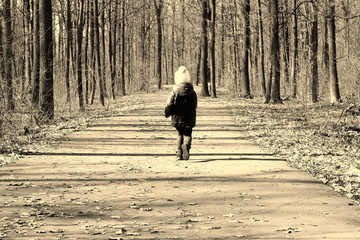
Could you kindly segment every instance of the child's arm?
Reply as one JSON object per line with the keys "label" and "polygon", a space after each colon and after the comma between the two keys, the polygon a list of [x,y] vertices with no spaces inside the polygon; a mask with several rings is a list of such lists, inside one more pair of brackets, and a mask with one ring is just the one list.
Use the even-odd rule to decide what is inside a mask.
{"label": "child's arm", "polygon": [[194,96],[195,108],[197,108],[197,94],[195,92]]}
{"label": "child's arm", "polygon": [[171,91],[171,92],[167,100],[166,104],[168,105],[172,103],[173,103],[174,95],[175,97],[174,91]]}

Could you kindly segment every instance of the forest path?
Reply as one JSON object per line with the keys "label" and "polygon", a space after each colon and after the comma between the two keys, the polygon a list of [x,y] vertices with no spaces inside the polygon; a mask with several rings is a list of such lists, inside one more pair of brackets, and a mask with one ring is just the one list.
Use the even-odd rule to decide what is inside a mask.
{"label": "forest path", "polygon": [[68,135],[58,143],[54,150],[36,155],[30,155],[0,169],[0,239],[220,239],[261,238],[274,239],[291,238],[314,239],[360,239],[360,212],[358,207],[350,204],[350,200],[340,197],[327,186],[302,171],[289,167],[284,159],[279,159],[253,143],[242,139],[231,112],[218,100],[199,98],[198,119],[193,135],[194,139],[189,161],[175,161],[176,133],[163,116],[163,108],[169,89],[155,93],[140,95],[147,107],[121,116],[108,118],[92,123],[89,128]]}

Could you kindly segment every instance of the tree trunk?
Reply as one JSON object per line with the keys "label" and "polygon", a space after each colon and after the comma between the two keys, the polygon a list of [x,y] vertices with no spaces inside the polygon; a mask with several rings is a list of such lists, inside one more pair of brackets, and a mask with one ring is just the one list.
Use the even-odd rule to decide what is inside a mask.
{"label": "tree trunk", "polygon": [[31,13],[30,4],[29,0],[24,0],[24,7],[23,5],[24,13],[23,19],[24,23],[24,56],[25,60],[24,69],[24,79],[23,86],[22,97],[26,99],[26,104],[30,103],[29,95],[29,91],[31,88],[31,75],[32,71],[31,66],[31,42],[32,44],[31,35],[32,31],[31,26]]}
{"label": "tree trunk", "polygon": [[162,14],[163,4],[163,0],[159,0],[159,3],[157,3],[157,0],[154,0],[154,4],[156,13],[157,21],[158,35],[157,54],[157,69],[156,74],[158,81],[157,85],[158,89],[161,89],[162,81]]}
{"label": "tree trunk", "polygon": [[[230,49],[230,54],[233,58],[233,72],[231,73],[233,77],[233,92],[237,94],[239,93],[240,86],[239,85],[239,69],[241,68],[240,63],[241,65],[239,58],[239,43],[240,41],[238,35],[239,37],[239,31],[237,27],[239,25],[240,25],[237,21],[237,17],[235,13],[231,18],[232,19],[232,23],[231,27],[233,38],[232,36],[233,43],[232,41],[232,46]],[[237,1],[235,0],[233,2],[233,11],[237,13],[238,11],[237,5]]]}
{"label": "tree trunk", "polygon": [[104,83],[104,76],[101,58],[100,51],[100,37],[99,20],[98,1],[99,0],[94,0],[94,26],[95,36],[94,42],[95,52],[97,67],[97,72],[99,84],[99,98],[101,105],[105,105]]}
{"label": "tree trunk", "polygon": [[[172,21],[171,30],[171,64],[170,62],[171,68],[171,79],[172,79],[171,83],[174,84],[174,74],[175,64],[174,60],[175,56],[175,20],[173,17]],[[175,15],[176,9],[176,3],[177,2],[173,1],[172,6],[172,14]]]}
{"label": "tree trunk", "polygon": [[272,66],[273,78],[271,89],[271,93],[270,102],[273,103],[282,103],[282,101],[280,95],[280,52],[279,29],[279,7],[278,0],[274,0],[268,3],[270,4],[270,5],[272,29],[271,38],[272,36],[271,43],[271,62]]}
{"label": "tree trunk", "polygon": [[[234,57],[233,58],[233,73],[232,71],[233,79],[233,91],[234,93],[238,93],[238,88],[239,90],[238,83],[238,56],[237,58],[238,52],[238,41],[237,37],[235,33],[237,32],[236,25],[236,21],[235,17],[236,16],[232,17],[232,27],[233,40],[231,50],[232,48],[232,53],[230,50],[230,56]],[[234,2],[235,4],[235,1]]]}
{"label": "tree trunk", "polygon": [[242,62],[243,66],[242,76],[241,83],[242,83],[241,88],[241,97],[246,98],[251,98],[250,88],[250,84],[249,63],[249,52],[251,47],[250,36],[250,0],[246,0],[243,4],[244,29],[244,33],[243,37],[244,45],[243,49],[244,49]]}
{"label": "tree trunk", "polygon": [[[3,81],[5,78],[4,70],[5,70],[3,50],[3,36],[2,32],[3,30],[2,26],[3,22],[2,23],[2,19],[0,16],[0,87],[2,87]],[[0,138],[2,138],[4,134],[3,131],[3,111],[4,107],[2,101],[0,101]],[[0,92],[0,98],[3,99],[4,99],[4,97],[3,92]]]}
{"label": "tree trunk", "polygon": [[224,1],[226,0],[222,0],[221,5],[221,37],[220,58],[220,66],[218,72],[218,86],[222,86],[223,82],[224,75],[225,69],[225,28],[225,6]]}
{"label": "tree trunk", "polygon": [[329,17],[327,13],[324,17],[324,23],[323,27],[324,31],[323,38],[323,46],[322,50],[323,62],[323,68],[324,76],[322,77],[323,81],[323,89],[322,93],[325,94],[325,93],[329,93],[329,89],[330,83],[329,84],[330,74],[330,68],[329,64],[330,59],[329,52]]}
{"label": "tree trunk", "polygon": [[[140,39],[139,46],[140,52],[139,56],[140,60],[139,67],[140,65],[139,73],[142,77],[147,78],[146,56],[146,36],[148,28],[147,29],[146,20],[146,13],[144,10],[141,14],[141,19],[139,35],[140,33]],[[124,36],[124,44],[125,42],[125,34]],[[142,83],[140,84],[144,84],[146,83]]]}
{"label": "tree trunk", "polygon": [[350,58],[350,43],[351,39],[350,32],[350,26],[351,10],[349,2],[349,0],[341,1],[342,9],[344,13],[345,23],[345,34],[346,52],[347,58]]}
{"label": "tree trunk", "polygon": [[121,93],[123,96],[126,95],[126,91],[125,74],[125,54],[126,48],[125,29],[125,23],[126,25],[125,18],[125,13],[126,7],[125,9],[126,0],[123,0],[122,3],[122,13],[121,32],[121,40],[122,38],[121,45],[121,85],[120,83],[121,89]]}
{"label": "tree trunk", "polygon": [[319,89],[318,68],[318,37],[318,11],[317,7],[314,2],[313,5],[313,14],[314,14],[312,23],[311,40],[311,59],[312,79],[312,83],[311,87],[312,91],[312,102],[317,102],[319,97]]}
{"label": "tree trunk", "polygon": [[198,49],[197,60],[196,77],[196,86],[198,86],[200,82],[201,75],[201,71],[202,55],[201,57],[202,53],[202,45],[200,42]]}
{"label": "tree trunk", "polygon": [[[115,16],[114,23],[112,22],[111,11],[111,7],[109,7],[109,12],[108,16],[109,22],[109,42],[108,46],[110,63],[111,88],[112,98],[114,99],[117,97],[115,96],[116,86],[115,80],[116,74],[116,49],[117,29],[117,25],[118,5],[118,0],[116,0],[115,5]],[[114,27],[111,26],[113,25]]]}
{"label": "tree trunk", "polygon": [[5,66],[6,86],[5,90],[6,88],[7,109],[10,110],[14,110],[15,106],[13,90],[13,60],[14,62],[13,53],[13,31],[12,27],[11,8],[11,1],[9,0],[4,0],[3,2],[5,26]]}
{"label": "tree trunk", "polygon": [[101,8],[102,6],[101,13],[101,24],[99,24],[99,28],[102,27],[102,33],[101,38],[102,36],[101,43],[102,47],[101,45],[102,67],[102,75],[103,89],[104,97],[108,97],[108,94],[106,80],[107,79],[106,74],[107,73],[106,68],[106,42],[105,38],[106,26],[105,15],[106,9],[106,5],[111,5],[111,2],[107,3],[104,2],[106,1],[102,1],[102,3]]}
{"label": "tree trunk", "polygon": [[94,38],[95,34],[95,13],[94,0],[88,0],[91,1],[91,9],[90,36],[90,49],[91,53],[90,62],[91,72],[92,74],[91,89],[90,104],[93,104],[94,102],[97,85],[97,74],[95,70],[96,68],[96,59],[95,40]]}
{"label": "tree trunk", "polygon": [[90,81],[89,66],[91,61],[89,61],[88,47],[89,45],[89,37],[90,19],[90,1],[87,1],[87,5],[86,22],[85,44],[84,50],[85,68],[85,79],[86,83],[85,92],[85,103],[88,104],[89,102]]}
{"label": "tree trunk", "polygon": [[67,0],[67,8],[66,27],[67,36],[66,53],[66,68],[65,72],[66,92],[66,100],[69,104],[70,100],[70,71],[72,63],[72,62],[71,54],[73,50],[72,42],[73,44],[73,37],[72,30],[73,32],[72,25],[72,21],[71,14],[72,16],[71,9],[71,4],[70,0]]}
{"label": "tree trunk", "polygon": [[211,84],[211,95],[214,99],[215,98],[217,97],[216,92],[216,57],[215,44],[216,38],[215,40],[216,34],[215,36],[216,12],[216,0],[210,0],[211,6],[211,22],[210,33],[211,31],[210,38],[210,60],[211,70],[210,74]]}
{"label": "tree trunk", "polygon": [[[4,80],[6,78],[5,71],[5,62],[4,53],[4,49],[3,28],[3,18],[0,17],[0,78],[1,78],[0,80]],[[3,93],[0,94],[0,95],[1,96]]]}
{"label": "tree trunk", "polygon": [[335,0],[330,0],[329,2],[330,6],[329,11],[329,33],[330,37],[329,46],[329,54],[330,60],[329,64],[330,68],[330,102],[332,103],[336,103],[341,102],[338,73],[337,66],[337,62],[336,41],[336,31],[335,10]]}
{"label": "tree trunk", "polygon": [[272,86],[273,76],[274,75],[273,72],[273,67],[271,64],[270,69],[270,75],[267,83],[266,90],[267,88],[265,98],[265,103],[269,103],[271,99]]}
{"label": "tree trunk", "polygon": [[39,107],[40,85],[40,36],[39,7],[39,0],[34,0],[33,6],[33,59],[32,80],[32,104],[34,105],[34,109]]}
{"label": "tree trunk", "polygon": [[81,0],[80,12],[79,21],[77,32],[78,49],[77,50],[77,87],[78,95],[79,107],[81,111],[85,111],[84,102],[83,89],[82,68],[82,45],[83,39],[84,19],[84,0]]}
{"label": "tree trunk", "polygon": [[181,38],[181,45],[180,49],[181,53],[180,54],[180,58],[181,62],[184,62],[185,58],[185,36],[186,38],[185,31],[185,2],[186,1],[182,0],[181,5]]}
{"label": "tree trunk", "polygon": [[259,27],[259,31],[260,47],[261,61],[260,59],[261,71],[261,78],[262,76],[261,84],[262,88],[263,96],[266,97],[266,84],[265,65],[265,59],[264,40],[263,21],[261,6],[261,0],[258,0],[258,9]]}
{"label": "tree trunk", "polygon": [[41,120],[47,121],[54,119],[54,104],[53,73],[53,42],[52,13],[52,0],[40,0],[40,38],[41,40],[40,45],[40,49],[41,69],[42,77],[40,83],[41,94],[40,101],[40,112]]}
{"label": "tree trunk", "polygon": [[298,63],[298,22],[297,11],[298,13],[297,6],[297,0],[294,0],[294,9],[295,7],[294,14],[294,28],[293,30],[294,46],[293,65],[292,70],[292,97],[295,98],[297,97],[297,81]]}
{"label": "tree trunk", "polygon": [[202,38],[201,36],[202,43],[201,64],[201,92],[204,97],[210,96],[208,86],[209,73],[208,58],[208,24],[207,24],[209,20],[209,11],[208,0],[202,0]]}
{"label": "tree trunk", "polygon": [[284,4],[284,11],[282,15],[283,17],[283,22],[282,20],[283,27],[282,25],[283,33],[283,47],[284,51],[283,55],[284,71],[284,79],[286,83],[290,82],[289,79],[290,54],[290,34],[289,30],[290,22],[290,18],[288,18],[288,16],[289,4],[287,0],[283,2]]}

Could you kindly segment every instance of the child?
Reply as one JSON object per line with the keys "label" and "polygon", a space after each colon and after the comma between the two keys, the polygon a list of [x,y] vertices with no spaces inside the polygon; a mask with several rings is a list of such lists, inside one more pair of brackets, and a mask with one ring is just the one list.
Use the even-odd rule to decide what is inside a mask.
{"label": "child", "polygon": [[185,66],[180,66],[176,72],[174,77],[175,81],[175,84],[171,93],[167,101],[167,106],[172,106],[170,115],[171,115],[172,124],[176,129],[178,133],[177,140],[177,154],[176,156],[177,160],[188,160],[190,155],[189,150],[190,152],[192,137],[192,128],[195,127],[196,121],[197,96],[194,90],[193,86],[190,82],[190,75]]}

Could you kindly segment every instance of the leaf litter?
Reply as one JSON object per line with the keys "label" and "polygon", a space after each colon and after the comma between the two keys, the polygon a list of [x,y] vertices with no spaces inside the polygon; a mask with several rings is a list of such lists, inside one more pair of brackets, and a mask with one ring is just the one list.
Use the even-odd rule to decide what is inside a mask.
{"label": "leaf litter", "polygon": [[271,105],[261,103],[262,99],[227,99],[223,102],[234,112],[236,122],[241,129],[244,138],[258,143],[262,146],[270,150],[275,154],[287,159],[288,163],[293,166],[308,172],[330,186],[339,193],[360,204],[360,131],[354,131],[360,128],[360,117],[349,114],[343,114],[347,106],[343,105],[333,105],[320,103],[312,104],[302,104],[295,102],[291,102],[284,104]]}

